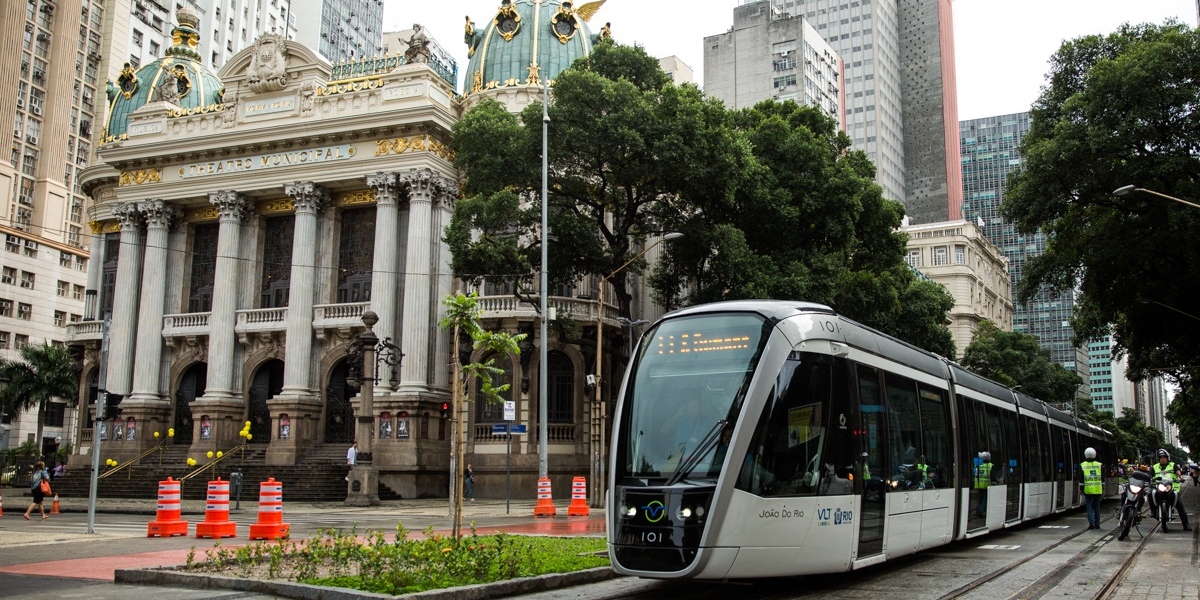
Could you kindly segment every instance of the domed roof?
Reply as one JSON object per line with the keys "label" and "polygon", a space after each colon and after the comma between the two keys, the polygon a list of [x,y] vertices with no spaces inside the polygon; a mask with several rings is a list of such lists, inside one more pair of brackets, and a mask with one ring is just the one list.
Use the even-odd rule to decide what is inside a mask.
{"label": "domed roof", "polygon": [[221,104],[224,91],[223,85],[213,72],[204,65],[197,49],[199,38],[197,14],[187,8],[181,8],[177,14],[178,26],[172,30],[172,45],[164,51],[164,56],[135,70],[126,62],[115,85],[109,80],[107,87],[109,106],[107,124],[102,140],[105,143],[126,138],[129,115],[149,102],[167,101],[185,109],[195,109]]}
{"label": "domed roof", "polygon": [[465,37],[470,56],[466,77],[464,95],[469,95],[493,89],[524,86],[541,87],[543,77],[552,79],[577,59],[589,55],[594,44],[610,33],[606,25],[599,34],[593,34],[586,22],[604,2],[592,2],[579,7],[569,0],[502,0],[494,18],[481,29],[476,29],[468,16]]}

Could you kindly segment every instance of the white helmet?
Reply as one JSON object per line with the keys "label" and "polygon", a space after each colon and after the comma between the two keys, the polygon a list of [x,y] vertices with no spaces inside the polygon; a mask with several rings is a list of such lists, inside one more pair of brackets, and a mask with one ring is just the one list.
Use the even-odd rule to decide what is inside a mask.
{"label": "white helmet", "polygon": [[987,451],[985,451],[980,453],[980,458],[984,461],[990,461],[992,457],[991,458],[991,453]]}
{"label": "white helmet", "polygon": [[1084,457],[1089,460],[1095,459],[1097,454],[1094,448],[1089,447],[1084,450]]}

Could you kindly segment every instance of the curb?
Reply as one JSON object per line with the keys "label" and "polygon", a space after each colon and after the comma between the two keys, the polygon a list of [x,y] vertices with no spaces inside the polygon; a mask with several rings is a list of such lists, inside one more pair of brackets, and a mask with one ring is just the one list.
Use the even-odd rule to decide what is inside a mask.
{"label": "curb", "polygon": [[[223,589],[275,595],[300,600],[340,600],[389,599],[394,600],[397,596],[354,590],[346,588],[327,587],[284,581],[259,580],[157,569],[116,569],[113,581],[118,584],[146,585],[200,589]],[[618,577],[611,567],[598,567],[582,571],[552,574],[407,594],[403,597],[419,600],[484,600],[520,594],[545,591],[598,582]]]}

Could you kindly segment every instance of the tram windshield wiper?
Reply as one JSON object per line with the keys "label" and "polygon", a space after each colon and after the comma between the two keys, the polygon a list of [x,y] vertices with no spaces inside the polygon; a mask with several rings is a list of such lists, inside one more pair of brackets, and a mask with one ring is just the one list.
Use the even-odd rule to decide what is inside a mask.
{"label": "tram windshield wiper", "polygon": [[712,427],[692,452],[682,460],[673,476],[664,484],[669,487],[677,483],[690,474],[700,462],[705,455],[715,447],[721,432],[727,423],[726,419],[719,419]]}

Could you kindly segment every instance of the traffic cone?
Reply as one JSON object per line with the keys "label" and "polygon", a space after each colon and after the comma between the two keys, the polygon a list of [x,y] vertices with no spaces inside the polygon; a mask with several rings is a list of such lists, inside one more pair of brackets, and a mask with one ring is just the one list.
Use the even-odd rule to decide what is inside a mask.
{"label": "traffic cone", "polygon": [[188,522],[180,519],[181,513],[181,482],[169,477],[166,481],[159,481],[156,519],[148,524],[147,537],[168,537],[180,535],[187,536]]}
{"label": "traffic cone", "polygon": [[548,477],[542,477],[538,480],[537,489],[537,502],[534,509],[534,516],[556,516],[556,508],[553,504],[551,490],[551,483]]}
{"label": "traffic cone", "polygon": [[3,501],[2,494],[0,494],[0,517],[4,516],[3,515]]}
{"label": "traffic cone", "polygon": [[590,512],[587,502],[587,495],[586,478],[581,476],[573,477],[572,488],[572,501],[568,508],[568,516],[588,516]]}
{"label": "traffic cone", "polygon": [[222,481],[219,477],[214,481],[209,481],[208,486],[205,516],[204,522],[196,524],[196,538],[231,538],[236,537],[236,523],[229,521],[229,481]]}
{"label": "traffic cone", "polygon": [[258,523],[250,525],[249,532],[249,540],[257,540],[275,539],[288,536],[290,524],[282,522],[282,483],[271,478],[260,484]]}
{"label": "traffic cone", "polygon": [[56,493],[53,498],[50,514],[56,515],[60,514],[60,507],[59,498]]}

